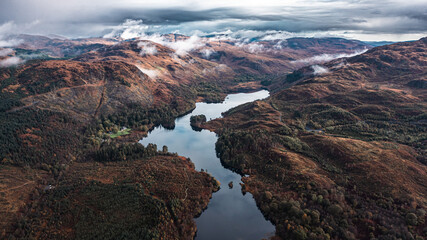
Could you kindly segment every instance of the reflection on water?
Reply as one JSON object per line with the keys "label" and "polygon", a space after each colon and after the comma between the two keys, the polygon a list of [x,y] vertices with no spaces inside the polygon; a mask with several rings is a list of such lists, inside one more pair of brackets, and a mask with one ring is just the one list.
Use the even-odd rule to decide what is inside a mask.
{"label": "reflection on water", "polygon": [[[254,239],[259,239],[273,235],[274,231],[274,227],[270,222],[265,220],[263,216],[257,207],[253,198],[249,192],[245,195],[241,194],[240,177],[239,175],[223,167],[216,156],[215,145],[217,138],[215,133],[205,130],[198,132],[191,129],[190,122],[190,116],[195,115],[204,114],[208,120],[221,117],[221,113],[241,104],[268,97],[269,92],[264,90],[253,93],[241,93],[228,95],[224,102],[217,104],[197,103],[193,112],[175,120],[176,125],[173,130],[168,130],[162,127],[157,127],[145,138],[139,142],[145,145],[152,143],[156,144],[160,147],[164,145],[168,146],[169,152],[177,152],[179,155],[191,158],[197,170],[205,169],[221,183],[221,188],[218,192],[214,193],[208,207],[196,221],[198,230],[196,239],[202,240],[219,239],[225,240],[228,239],[232,240],[243,239],[247,240]],[[230,190],[227,185],[232,180],[234,187]]]}

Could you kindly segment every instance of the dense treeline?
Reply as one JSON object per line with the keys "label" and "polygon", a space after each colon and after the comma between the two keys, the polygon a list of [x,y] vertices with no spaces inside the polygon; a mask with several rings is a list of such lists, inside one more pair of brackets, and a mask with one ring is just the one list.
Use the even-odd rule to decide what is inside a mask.
{"label": "dense treeline", "polygon": [[201,125],[207,121],[205,120],[207,120],[205,115],[194,115],[190,117],[190,124],[193,130],[197,131],[201,131],[202,130]]}
{"label": "dense treeline", "polygon": [[152,124],[156,125],[163,124],[168,125],[174,122],[174,116],[178,115],[177,111],[173,105],[169,106],[165,105],[157,108],[147,109],[137,106],[131,106],[130,108],[120,112],[116,114],[109,115],[108,117],[101,117],[101,121],[105,121],[107,118],[111,122],[122,126],[137,127],[141,125],[148,125]]}
{"label": "dense treeline", "polygon": [[133,144],[126,144],[118,145],[110,144],[103,146],[94,153],[94,157],[95,161],[104,162],[112,161],[115,162],[119,161],[132,160],[143,159],[151,157],[162,154],[169,154],[167,151],[167,147],[163,147],[161,152],[157,150],[157,144],[149,144],[145,147],[139,143],[135,143]]}
{"label": "dense treeline", "polygon": [[205,115],[201,114],[203,115],[194,115],[190,117],[190,123],[203,123],[207,121],[205,120],[207,120]]}
{"label": "dense treeline", "polygon": [[102,116],[98,121],[97,119],[97,124],[109,124],[108,122],[121,126],[125,126],[133,128],[137,128],[142,126],[153,125],[162,125],[167,128],[173,128],[174,124],[175,118],[194,108],[193,104],[189,102],[181,102],[179,103],[175,101],[169,105],[162,105],[148,108],[146,107],[134,105],[129,106],[125,109],[122,109],[116,113],[106,116]]}
{"label": "dense treeline", "polygon": [[[230,168],[237,172],[241,173],[246,166],[248,162],[248,155],[254,158],[260,159],[267,156],[271,155],[271,148],[272,140],[268,134],[264,131],[224,131],[220,136],[215,146],[217,155],[220,159],[222,164],[228,168]],[[261,164],[263,162],[258,162]]]}

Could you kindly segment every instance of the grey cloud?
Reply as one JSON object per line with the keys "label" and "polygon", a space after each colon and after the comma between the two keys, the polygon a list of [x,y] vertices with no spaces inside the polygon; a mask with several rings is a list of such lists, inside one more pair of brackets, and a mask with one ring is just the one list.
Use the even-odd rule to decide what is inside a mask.
{"label": "grey cloud", "polygon": [[48,0],[33,1],[29,0],[2,0],[0,4],[0,24],[11,21],[17,24],[27,24],[36,20],[40,21],[38,25],[25,31],[31,33],[39,33],[43,34],[54,33],[72,37],[101,36],[111,31],[113,27],[122,23],[127,19],[139,19],[149,26],[149,31],[164,32],[178,30],[186,35],[195,30],[206,32],[221,31],[229,29],[234,31],[243,30],[256,30],[260,31],[275,30],[298,33],[313,32],[340,32],[345,35],[350,32],[372,35],[406,35],[415,36],[427,34],[427,4],[421,0],[408,1],[400,0],[367,1],[361,0],[318,0],[312,1],[304,0],[293,3],[286,3],[274,5],[272,1],[268,0],[252,5],[244,2],[240,5],[224,0],[213,3],[197,0],[191,2],[171,0],[124,1],[100,0],[85,1],[81,0],[58,1]]}

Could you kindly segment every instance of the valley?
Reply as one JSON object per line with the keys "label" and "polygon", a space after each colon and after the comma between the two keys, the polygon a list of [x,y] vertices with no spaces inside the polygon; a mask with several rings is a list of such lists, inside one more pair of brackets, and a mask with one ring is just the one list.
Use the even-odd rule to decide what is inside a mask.
{"label": "valley", "polygon": [[0,211],[4,217],[0,223],[0,239],[237,239],[423,239],[426,235],[427,180],[426,137],[427,96],[426,92],[427,60],[427,39],[398,43],[373,48],[363,42],[338,38],[290,38],[283,40],[254,39],[242,41],[215,36],[193,37],[177,34],[165,34],[144,39],[97,38],[67,39],[29,35],[15,36],[23,40],[4,59],[18,57],[25,61],[19,65],[0,68]]}

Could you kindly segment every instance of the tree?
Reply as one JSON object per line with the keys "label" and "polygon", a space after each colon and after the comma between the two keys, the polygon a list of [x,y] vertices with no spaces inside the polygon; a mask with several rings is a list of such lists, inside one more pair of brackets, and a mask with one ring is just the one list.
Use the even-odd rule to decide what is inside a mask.
{"label": "tree", "polygon": [[406,216],[406,220],[408,224],[414,226],[418,224],[418,217],[413,213],[408,213]]}
{"label": "tree", "polygon": [[165,145],[164,144],[162,151],[163,153],[167,153],[168,151],[168,147]]}
{"label": "tree", "polygon": [[336,217],[337,217],[341,214],[343,210],[340,205],[337,204],[333,204],[335,205],[331,205],[328,209],[328,212]]}

